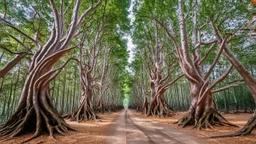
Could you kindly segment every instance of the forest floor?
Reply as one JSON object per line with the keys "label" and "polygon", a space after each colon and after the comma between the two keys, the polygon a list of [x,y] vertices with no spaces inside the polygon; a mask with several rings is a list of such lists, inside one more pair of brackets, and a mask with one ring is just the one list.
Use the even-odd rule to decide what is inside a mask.
{"label": "forest floor", "polygon": [[[254,130],[252,134],[247,136],[227,138],[210,139],[205,137],[208,136],[217,135],[231,133],[236,131],[240,129],[235,127],[215,126],[213,130],[209,129],[203,130],[192,129],[192,126],[190,126],[183,128],[177,126],[177,124],[172,124],[177,120],[185,114],[185,112],[179,112],[175,115],[171,117],[160,118],[149,116],[147,117],[141,114],[131,110],[126,111],[124,110],[119,112],[102,114],[99,115],[101,119],[98,121],[90,121],[78,123],[69,121],[67,121],[70,126],[79,132],[70,131],[66,136],[56,135],[56,140],[49,138],[48,134],[46,133],[27,143],[34,144],[44,143],[47,144],[55,143],[68,144],[101,144],[105,143],[110,144],[114,143],[119,144],[140,143],[138,144],[149,143],[195,143],[225,144],[251,144],[256,143],[256,131]],[[246,113],[238,113],[236,114],[222,114],[226,119],[235,124],[242,127],[246,122],[251,115],[252,114]],[[31,134],[24,134],[26,135],[19,136],[7,141],[0,141],[1,144],[13,144],[20,143],[33,135]]]}
{"label": "forest floor", "polygon": [[[97,115],[101,118],[97,121],[93,121],[93,120],[78,123],[74,121],[71,121],[67,120],[67,123],[73,128],[79,132],[71,131],[70,130],[66,136],[64,136],[56,134],[54,135],[56,139],[51,139],[47,133],[43,134],[37,138],[33,139],[26,144],[101,144],[105,143],[112,133],[109,132],[112,126],[113,127],[115,123],[115,121],[122,111],[118,111],[120,112],[116,112],[101,114]],[[25,140],[32,136],[34,134],[30,133],[32,134],[27,134],[15,137],[9,140],[1,141],[1,136],[0,139],[0,144],[17,144],[21,143]]]}
{"label": "forest floor", "polygon": [[164,117],[162,118],[150,116],[146,116],[140,113],[133,111],[134,114],[138,117],[148,120],[153,123],[156,123],[164,125],[170,128],[174,128],[191,136],[193,136],[203,141],[208,144],[256,144],[256,130],[255,130],[249,135],[237,137],[216,138],[207,138],[207,136],[212,136],[228,134],[232,133],[237,131],[246,124],[247,120],[253,115],[249,113],[224,114],[223,112],[222,114],[228,121],[240,127],[220,126],[214,126],[214,129],[210,129],[198,130],[194,128],[192,127],[194,126],[187,126],[184,128],[181,127],[176,124],[172,124],[175,122],[183,116],[186,112],[177,112],[174,116],[170,117]]}

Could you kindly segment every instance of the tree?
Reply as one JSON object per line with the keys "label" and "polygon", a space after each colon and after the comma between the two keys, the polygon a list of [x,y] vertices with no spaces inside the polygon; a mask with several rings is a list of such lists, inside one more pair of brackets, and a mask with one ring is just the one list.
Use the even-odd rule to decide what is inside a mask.
{"label": "tree", "polygon": [[[47,130],[52,138],[54,130],[62,135],[70,129],[70,127],[58,113],[54,108],[50,95],[49,83],[57,76],[70,59],[58,68],[53,69],[55,63],[68,52],[78,46],[76,46],[71,44],[72,39],[78,34],[77,30],[81,24],[88,22],[85,18],[101,4],[101,0],[96,3],[89,4],[88,8],[81,13],[81,9],[85,8],[80,6],[82,1],[78,0],[74,3],[66,3],[63,1],[57,3],[52,0],[49,0],[49,5],[46,3],[41,4],[45,7],[49,7],[51,8],[53,20],[51,20],[49,26],[51,26],[51,36],[44,42],[37,38],[33,38],[15,26],[17,24],[11,22],[10,18],[0,17],[1,21],[11,28],[25,37],[33,43],[38,49],[33,56],[29,68],[29,73],[26,79],[19,102],[18,106],[14,114],[8,119],[6,123],[1,126],[0,133],[1,136],[8,136],[12,137],[24,132],[26,130],[32,129],[36,132],[34,134],[28,141],[40,135],[42,131]],[[64,11],[65,7],[73,6],[73,11]],[[42,18],[42,14],[37,14],[38,18]],[[64,21],[70,17],[69,21]],[[67,25],[68,22],[71,25]]]}
{"label": "tree", "polygon": [[[146,90],[148,86],[144,84],[144,79],[141,83],[142,90],[144,94],[144,103],[142,108],[142,112],[144,112],[148,115],[152,115],[165,116],[171,115],[173,112],[167,104],[166,100],[163,96],[165,92],[169,87],[183,76],[182,74],[176,76],[176,73],[174,76],[170,74],[175,72],[175,70],[177,67],[176,59],[168,49],[168,45],[166,41],[166,37],[162,37],[163,33],[158,25],[156,21],[148,22],[147,25],[139,22],[135,30],[139,33],[134,35],[138,37],[136,41],[141,49],[137,51],[144,59],[143,63],[143,67],[145,68],[148,78],[147,77],[149,88],[151,90]],[[148,106],[147,97],[150,92],[151,94],[150,104]],[[142,29],[144,38],[140,35],[140,29]],[[141,70],[144,68],[140,69]]]}
{"label": "tree", "polygon": [[[105,4],[102,18],[102,22],[98,24],[96,24],[96,30],[92,27],[87,27],[92,29],[88,35],[85,31],[80,39],[80,55],[79,64],[80,70],[79,68],[80,74],[80,81],[82,88],[82,92],[80,100],[80,104],[77,110],[75,111],[70,115],[65,116],[63,117],[71,118],[71,120],[75,120],[79,122],[83,120],[89,120],[91,119],[96,120],[97,117],[93,106],[93,90],[96,85],[97,85],[95,82],[95,78],[96,74],[92,72],[94,72],[96,66],[97,60],[98,57],[102,47],[99,46],[100,43],[102,39],[105,25],[104,17],[105,13],[106,4]],[[89,35],[92,35],[92,31],[96,31],[95,35],[91,40]]]}
{"label": "tree", "polygon": [[[190,86],[190,96],[191,98],[190,107],[186,115],[178,121],[179,125],[185,126],[188,124],[193,123],[198,129],[205,128],[212,128],[212,125],[216,124],[227,125],[231,125],[218,111],[215,103],[212,97],[214,93],[224,90],[232,86],[235,86],[242,81],[237,80],[228,83],[231,84],[225,88],[214,89],[216,85],[222,82],[226,78],[227,78],[232,69],[232,65],[228,65],[225,63],[220,64],[220,59],[224,59],[221,55],[224,48],[224,44],[229,37],[227,34],[220,46],[216,46],[216,40],[212,40],[212,34],[208,34],[209,29],[208,26],[208,13],[206,13],[207,8],[205,5],[206,1],[185,1],[179,0],[177,1],[144,1],[138,4],[142,4],[138,9],[138,16],[156,21],[159,26],[161,26],[164,31],[169,38],[175,51],[175,55],[178,60],[181,69]],[[216,78],[211,77],[212,73],[214,73],[215,67],[220,65],[223,65],[226,71],[222,73],[220,77]],[[229,4],[232,5],[232,2],[222,2],[218,2],[218,6]],[[215,52],[216,55],[210,54]],[[214,3],[210,3],[207,5],[211,5]],[[148,19],[144,22],[148,23]],[[217,10],[211,12],[215,13]],[[189,28],[191,31],[187,32]]]}
{"label": "tree", "polygon": [[[101,19],[94,19],[95,22],[85,26],[86,28],[90,27],[91,30],[86,33],[85,31],[80,39],[80,82],[82,87],[81,102],[77,110],[71,114],[64,116],[72,119],[70,120],[75,120],[79,122],[83,120],[89,120],[91,119],[96,120],[97,116],[95,110],[95,105],[94,101],[96,98],[96,94],[95,90],[98,89],[101,97],[97,105],[101,105],[102,97],[104,93],[107,89],[103,90],[102,87],[105,75],[105,71],[106,63],[107,58],[100,59],[100,56],[103,57],[103,55],[108,56],[111,50],[115,47],[117,41],[110,42],[112,36],[108,35],[113,35],[118,37],[122,37],[114,31],[119,31],[123,30],[115,26],[120,24],[123,28],[126,25],[125,10],[127,6],[127,2],[120,3],[116,3],[118,2],[114,0],[109,1],[105,1],[104,5],[101,10],[94,13]],[[122,15],[120,19],[125,21],[121,22],[113,18],[113,15],[119,16]],[[102,69],[103,73],[102,75],[96,70]],[[104,65],[98,65],[102,60]],[[99,77],[103,78],[98,82]],[[110,44],[114,45],[113,47]]]}
{"label": "tree", "polygon": [[[230,40],[225,42],[223,36],[221,35],[222,31],[216,27],[216,23],[212,20],[210,20],[213,32],[219,45],[223,43],[224,42],[224,54],[225,56],[236,69],[239,73],[243,79],[245,83],[252,95],[254,99],[254,100],[256,104],[256,80],[252,75],[245,67],[236,57],[233,53],[231,49],[231,47],[236,47],[236,42],[234,39],[230,38]],[[250,118],[242,129],[232,134],[230,134],[219,136],[212,136],[214,137],[218,137],[235,136],[246,135],[251,133],[252,131],[256,126],[256,109],[255,109],[253,114],[251,118]],[[252,37],[253,35],[248,34],[248,32],[243,30],[246,28],[252,31],[254,26],[255,28],[255,24],[253,24],[255,20],[251,20],[253,21],[249,21],[249,24],[243,25],[241,29],[238,25],[232,34],[231,32],[231,34],[233,38],[238,37],[240,37],[241,33],[245,33],[246,34],[241,36],[246,36],[247,40],[246,41],[250,43],[250,39],[256,39]],[[255,42],[251,44],[255,47]],[[242,48],[246,49],[246,46]],[[241,46],[243,45],[238,45]]]}

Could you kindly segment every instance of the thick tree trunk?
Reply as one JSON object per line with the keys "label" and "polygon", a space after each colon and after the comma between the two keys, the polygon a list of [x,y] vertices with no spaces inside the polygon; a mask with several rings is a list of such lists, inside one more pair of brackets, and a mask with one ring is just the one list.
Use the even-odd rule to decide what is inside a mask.
{"label": "thick tree trunk", "polygon": [[92,81],[92,77],[90,73],[92,71],[87,71],[87,69],[81,69],[80,80],[82,87],[82,92],[80,100],[80,104],[77,110],[76,110],[71,114],[64,115],[63,117],[66,118],[77,121],[78,122],[90,120],[96,120],[97,118],[97,116],[94,110],[93,104],[92,101],[93,94],[92,89],[91,83]]}
{"label": "thick tree trunk", "polygon": [[[68,52],[76,47],[69,48],[71,42],[76,32],[83,20],[85,16],[101,4],[101,0],[99,0],[96,4],[91,6],[80,15],[79,17],[81,1],[77,0],[74,5],[70,24],[68,28],[64,29],[66,23],[64,21],[64,13],[62,10],[58,11],[54,0],[49,0],[50,5],[53,13],[53,20],[54,18],[53,28],[51,32],[51,35],[47,41],[44,45],[40,45],[36,38],[34,39],[23,32],[4,19],[0,17],[1,20],[7,25],[15,30],[30,40],[38,47],[38,51],[34,54],[32,58],[32,62],[30,63],[28,75],[25,82],[18,105],[16,112],[8,119],[6,123],[0,126],[0,136],[8,136],[12,137],[27,131],[31,130],[35,131],[34,135],[26,141],[30,140],[40,135],[44,131],[48,131],[51,137],[53,137],[53,131],[64,135],[70,127],[58,113],[53,106],[50,94],[50,89],[49,84],[60,72],[70,59],[64,64],[60,67],[56,69],[52,69],[55,63]],[[63,1],[61,1],[60,5],[63,6]]]}
{"label": "thick tree trunk", "polygon": [[81,102],[77,110],[72,113],[73,114],[65,115],[64,118],[66,118],[77,121],[78,122],[90,120],[96,120],[97,118],[97,116],[93,108],[92,101],[92,91],[89,89],[87,89],[81,97]]}
{"label": "thick tree trunk", "polygon": [[218,109],[214,107],[213,102],[212,95],[209,91],[207,95],[206,93],[206,97],[202,102],[202,100],[198,103],[200,98],[199,95],[202,92],[200,91],[204,91],[207,87],[203,88],[204,86],[202,82],[198,84],[190,82],[190,89],[191,100],[190,107],[187,113],[181,119],[174,123],[178,123],[178,125],[182,125],[182,127],[184,127],[188,124],[194,124],[194,128],[195,127],[199,129],[206,128],[213,128],[213,125],[217,124],[218,125],[224,125],[235,126],[227,121],[217,110]]}
{"label": "thick tree trunk", "polygon": [[164,97],[163,98],[163,94],[159,94],[159,95],[151,99],[150,104],[146,107],[144,108],[146,109],[142,111],[148,110],[147,111],[147,115],[159,116],[160,117],[170,116],[174,114],[174,110],[173,112],[172,109],[169,108],[167,103]]}
{"label": "thick tree trunk", "polygon": [[[188,81],[190,86],[190,90],[191,102],[190,107],[186,115],[176,122],[180,125],[185,126],[190,123],[194,123],[194,126],[199,129],[204,128],[212,128],[212,125],[216,124],[223,125],[230,125],[235,126],[232,124],[228,123],[226,119],[217,111],[213,104],[213,100],[211,91],[214,86],[225,78],[226,78],[229,72],[231,71],[232,67],[229,67],[227,71],[220,77],[210,84],[209,81],[209,77],[217,62],[222,52],[224,43],[221,43],[221,47],[217,54],[205,77],[201,69],[201,62],[202,60],[200,54],[199,47],[193,53],[193,60],[191,57],[190,53],[186,28],[186,20],[184,17],[183,4],[183,0],[178,0],[178,14],[180,33],[181,42],[181,46],[176,45],[176,49],[179,59],[179,63],[182,70],[185,76]],[[197,46],[197,37],[196,37],[198,29],[197,28],[197,9],[196,11],[197,0],[192,0],[195,6],[194,11],[193,24],[194,22],[193,35],[193,44],[196,49]],[[224,42],[227,40],[225,38]],[[199,46],[200,48],[200,41]]]}
{"label": "thick tree trunk", "polygon": [[[219,44],[225,43],[224,44],[224,54],[225,56],[236,69],[240,74],[244,81],[251,93],[254,99],[254,100],[256,104],[256,81],[253,76],[249,72],[234,55],[230,49],[229,44],[223,40],[223,39],[220,35],[216,27],[214,22],[211,20],[210,22],[214,33]],[[225,135],[221,136],[213,136],[216,137],[221,137],[234,136],[238,136],[243,135],[250,134],[252,130],[256,127],[256,108],[252,116],[247,122],[245,126],[240,130],[239,131],[232,134]]]}
{"label": "thick tree trunk", "polygon": [[[228,45],[226,45],[224,54],[226,57],[232,64],[237,70],[243,78],[253,97],[256,104],[256,81],[254,78],[246,69],[232,53],[229,48]],[[251,117],[247,122],[244,127],[240,130],[232,134],[223,135],[219,136],[213,136],[213,138],[219,137],[223,137],[238,136],[250,134],[256,127],[256,110],[255,108],[254,112]]]}
{"label": "thick tree trunk", "polygon": [[[52,65],[56,62],[51,61],[53,62],[44,67],[40,67],[40,64],[36,65],[30,72],[25,82],[23,89],[16,112],[13,114],[5,124],[1,126],[0,133],[1,136],[8,136],[12,137],[17,135],[25,131],[30,130],[36,131],[32,138],[39,136],[42,131],[44,131],[46,127],[50,134],[50,136],[53,136],[53,132],[56,131],[61,134],[65,135],[64,134],[70,128],[66,122],[62,118],[54,108],[52,102],[50,95],[50,87],[49,89],[50,76],[45,75],[51,70]],[[54,60],[57,61],[59,59]]]}

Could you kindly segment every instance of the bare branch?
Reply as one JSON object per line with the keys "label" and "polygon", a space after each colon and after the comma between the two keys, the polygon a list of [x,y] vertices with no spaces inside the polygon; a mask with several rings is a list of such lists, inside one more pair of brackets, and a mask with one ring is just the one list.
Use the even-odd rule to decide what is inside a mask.
{"label": "bare branch", "polygon": [[31,49],[27,46],[23,43],[25,42],[22,42],[18,39],[13,36],[14,35],[9,34],[8,35],[20,44],[28,51],[32,53],[33,53]]}
{"label": "bare branch", "polygon": [[222,39],[216,27],[214,22],[210,19],[210,23],[212,27],[214,33],[218,42],[221,43],[222,41]]}
{"label": "bare branch", "polygon": [[208,72],[205,76],[204,78],[205,80],[208,79],[211,73],[218,61],[225,46],[226,42],[226,41],[228,37],[224,38],[224,39],[221,44],[220,47],[220,48],[211,66]]}
{"label": "bare branch", "polygon": [[158,89],[158,93],[155,95],[157,96],[161,93],[163,93],[165,91],[173,84],[185,75],[183,74],[180,75],[172,81],[165,85],[159,90]]}
{"label": "bare branch", "polygon": [[29,36],[25,33],[19,29],[17,28],[9,22],[6,20],[0,17],[1,22],[2,21],[7,25],[13,29],[21,34],[26,37],[33,42],[38,46],[40,45],[36,40]]}
{"label": "bare branch", "polygon": [[201,63],[204,62],[209,55],[212,50],[213,50],[215,43],[211,45],[211,46],[207,51],[205,55],[201,61],[200,60],[199,65],[203,64]]}
{"label": "bare branch", "polygon": [[215,86],[220,82],[224,80],[228,75],[231,71],[233,67],[233,65],[230,65],[229,67],[223,75],[222,73],[222,76],[217,79],[211,84],[210,89],[211,89]]}
{"label": "bare branch", "polygon": [[213,41],[205,42],[201,42],[200,45],[210,45],[218,42],[216,41],[218,40],[211,40]]}
{"label": "bare branch", "polygon": [[102,0],[99,0],[94,6],[92,5],[82,14],[78,20],[77,25],[76,26],[80,25],[84,17],[92,11],[94,10],[101,4]]}
{"label": "bare branch", "polygon": [[0,71],[0,77],[3,77],[15,66],[25,57],[27,53],[21,53],[19,54],[11,61],[2,69]]}
{"label": "bare branch", "polygon": [[228,89],[232,87],[240,86],[241,85],[245,83],[243,82],[238,82],[240,83],[236,83],[224,86],[224,87],[214,90],[210,90],[212,91],[210,92],[214,94],[215,93],[221,92]]}
{"label": "bare branch", "polygon": [[220,82],[226,78],[232,69],[233,67],[233,65],[230,65],[230,66],[224,74],[216,80],[208,87],[207,88],[201,96],[197,103],[197,105],[198,105],[203,102],[207,95],[207,93],[209,93],[214,86],[215,86]]}
{"label": "bare branch", "polygon": [[164,24],[154,17],[153,18],[164,30],[168,36],[173,42],[176,49],[179,47],[175,37],[171,34]]}
{"label": "bare branch", "polygon": [[6,47],[4,45],[0,45],[0,48],[6,51],[11,54],[16,54],[25,53],[23,52],[14,52],[10,50]]}

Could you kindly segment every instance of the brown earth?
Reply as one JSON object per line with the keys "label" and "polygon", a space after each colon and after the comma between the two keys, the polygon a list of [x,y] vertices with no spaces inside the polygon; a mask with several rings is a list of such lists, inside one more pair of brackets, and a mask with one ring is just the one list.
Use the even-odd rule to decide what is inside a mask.
{"label": "brown earth", "polygon": [[[111,133],[107,132],[115,123],[116,118],[120,115],[121,111],[118,111],[120,112],[101,114],[99,114],[100,120],[98,121],[90,121],[78,123],[73,121],[67,121],[68,124],[73,128],[79,132],[69,131],[68,134],[65,136],[55,134],[55,140],[49,137],[50,136],[46,133],[40,136],[39,137],[28,142],[28,144],[39,144],[43,143],[48,144],[77,144],[102,144],[110,137]],[[21,143],[25,140],[32,136],[34,134],[26,134],[21,136],[15,137],[9,140],[1,141],[0,139],[0,144],[14,144]]]}
{"label": "brown earth", "polygon": [[[114,113],[100,114],[99,116],[101,117],[100,121],[90,121],[78,123],[69,121],[66,121],[75,129],[79,131],[77,132],[70,131],[66,136],[56,135],[55,134],[56,140],[49,138],[48,134],[46,133],[35,139],[27,143],[34,144],[45,143],[49,144],[53,143],[72,144],[99,144],[106,143],[111,137],[115,132],[115,126],[117,118],[121,115],[121,111],[118,112]],[[218,126],[214,126],[213,130],[209,129],[203,130],[192,129],[192,125],[184,128],[179,127],[175,124],[172,123],[176,121],[186,113],[184,112],[179,112],[172,117],[160,118],[149,116],[148,117],[134,111],[131,112],[138,117],[144,119],[149,122],[157,124],[161,124],[168,127],[177,129],[182,132],[189,135],[193,136],[206,142],[212,144],[251,144],[256,143],[256,131],[254,130],[251,135],[239,137],[226,138],[210,139],[205,136],[217,135],[231,133],[241,129],[234,127]],[[235,124],[242,127],[244,125],[251,115],[252,114],[246,113],[239,113],[237,114],[222,114],[226,119]],[[26,134],[21,136],[15,137],[10,140],[0,141],[1,144],[13,144],[20,143],[29,138],[33,134]]]}
{"label": "brown earth", "polygon": [[159,123],[168,126],[168,127],[175,128],[183,132],[203,140],[210,144],[256,144],[256,130],[253,131],[252,134],[244,136],[236,137],[218,138],[212,139],[214,138],[207,138],[207,136],[221,135],[230,133],[235,132],[245,125],[245,124],[252,114],[248,113],[224,114],[221,114],[230,122],[239,126],[240,126],[240,128],[227,126],[214,126],[214,129],[210,129],[200,130],[194,129],[193,126],[188,126],[184,128],[177,126],[177,124],[172,124],[175,122],[185,114],[185,112],[179,112],[175,115],[171,117],[157,118],[159,117],[147,116],[143,115],[134,111],[132,112],[137,116],[148,120],[154,123]]}

